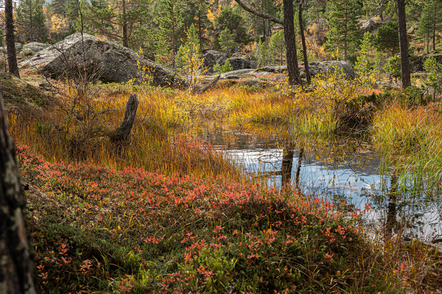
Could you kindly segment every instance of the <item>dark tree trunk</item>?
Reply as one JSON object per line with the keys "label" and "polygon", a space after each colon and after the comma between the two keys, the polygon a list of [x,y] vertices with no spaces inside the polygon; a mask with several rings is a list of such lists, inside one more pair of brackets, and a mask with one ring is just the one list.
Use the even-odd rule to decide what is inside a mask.
{"label": "dark tree trunk", "polygon": [[284,148],[283,149],[283,155],[281,172],[282,178],[281,182],[282,186],[283,187],[287,185],[290,185],[291,181],[292,168],[293,164],[294,150],[289,146]]}
{"label": "dark tree trunk", "polygon": [[123,46],[128,48],[129,47],[128,40],[127,26],[126,13],[126,0],[123,0],[122,4],[123,12],[123,16],[122,31],[123,37],[122,35]]}
{"label": "dark tree trunk", "polygon": [[301,146],[300,150],[296,172],[295,181],[295,186],[298,190],[299,189],[300,171],[301,171],[302,161],[304,150],[303,146],[302,148]]}
{"label": "dark tree trunk", "polygon": [[295,37],[294,23],[293,0],[283,0],[283,5],[284,19],[283,23],[284,31],[284,35],[286,50],[287,67],[290,85],[301,84],[297,56],[296,35]]}
{"label": "dark tree trunk", "polygon": [[0,88],[0,293],[10,294],[23,293],[31,294],[36,293],[32,272],[33,272],[33,266],[31,258],[31,249],[25,224],[25,220],[23,212],[26,204],[25,198],[18,174],[18,168],[13,143],[9,135],[7,128],[6,114],[4,110],[2,94]]}
{"label": "dark tree trunk", "polygon": [[289,85],[301,84],[301,80],[299,70],[297,57],[296,36],[295,34],[294,23],[293,0],[283,0],[284,21],[262,12],[258,12],[252,9],[243,3],[242,0],[235,0],[239,5],[247,11],[258,16],[279,24],[282,24],[284,29],[284,37],[285,41],[286,53],[287,68],[289,79]]}
{"label": "dark tree trunk", "polygon": [[111,140],[115,143],[121,143],[126,142],[128,138],[132,129],[134,121],[135,121],[137,109],[138,108],[139,100],[137,99],[137,95],[131,95],[128,101],[126,106],[124,119],[120,126],[119,126],[111,136]]}
{"label": "dark tree trunk", "polygon": [[437,8],[438,8],[437,3],[435,3],[433,21],[432,39],[433,48],[433,52],[436,51],[436,26],[438,21],[438,17],[439,17],[438,13],[440,13]]}
{"label": "dark tree trunk", "polygon": [[299,26],[301,38],[302,46],[303,50],[304,68],[305,73],[307,81],[307,84],[310,85],[311,81],[311,77],[309,69],[308,58],[307,49],[304,31],[303,22],[303,15],[302,17],[304,0],[297,0],[299,1],[298,6],[298,14]]}
{"label": "dark tree trunk", "polygon": [[398,179],[395,173],[393,173],[391,177],[391,181],[390,190],[388,194],[388,201],[389,199],[387,210],[386,232],[386,236],[388,240],[392,235],[397,224],[396,215],[397,217],[397,201]]}
{"label": "dark tree trunk", "polygon": [[175,37],[175,19],[173,19],[172,24],[172,56],[172,68],[175,72],[176,65],[175,58],[175,48],[176,44]]}
{"label": "dark tree trunk", "polygon": [[405,0],[397,0],[398,27],[399,40],[400,46],[401,70],[402,88],[404,89],[411,86],[410,74],[409,61],[408,44],[407,35],[406,23],[405,4]]}
{"label": "dark tree trunk", "polygon": [[15,76],[20,77],[17,62],[16,55],[15,40],[13,20],[13,7],[12,0],[5,0],[5,14],[6,36],[6,42],[7,48],[8,62],[9,72]]}

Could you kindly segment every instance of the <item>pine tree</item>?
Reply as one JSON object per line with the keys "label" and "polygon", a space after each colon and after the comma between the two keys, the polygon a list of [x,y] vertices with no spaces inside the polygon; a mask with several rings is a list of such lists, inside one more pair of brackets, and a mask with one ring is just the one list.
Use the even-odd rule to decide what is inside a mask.
{"label": "pine tree", "polygon": [[225,8],[220,12],[219,16],[217,16],[215,20],[217,33],[221,33],[224,29],[228,28],[234,36],[234,41],[238,44],[244,44],[248,43],[250,39],[247,34],[247,31],[244,24],[244,18],[240,14],[236,13],[233,9],[229,8]]}
{"label": "pine tree", "polygon": [[184,30],[189,31],[192,24],[194,25],[196,29],[201,51],[205,47],[208,42],[208,38],[207,33],[210,29],[212,25],[208,18],[209,0],[185,0],[186,5],[184,7],[183,14]]}
{"label": "pine tree", "polygon": [[285,46],[284,39],[284,35],[282,30],[280,30],[272,35],[270,39],[269,46],[271,55],[274,63],[278,60],[279,60],[279,64],[282,65],[284,60],[284,50]]}
{"label": "pine tree", "polygon": [[150,7],[149,1],[143,0],[91,0],[93,1],[82,0],[82,4],[85,28],[87,32],[97,35],[103,35],[112,40],[121,40],[124,47],[135,47],[141,42],[134,37],[138,35],[147,36],[140,30],[152,29],[144,27],[150,23],[148,22]]}
{"label": "pine tree", "polygon": [[327,34],[328,40],[326,44],[326,48],[333,53],[338,47],[339,52],[343,52],[343,59],[346,60],[354,56],[355,52],[358,47],[360,38],[359,34],[357,17],[360,10],[360,6],[357,0],[331,0],[328,9],[330,30]]}
{"label": "pine tree", "polygon": [[182,14],[183,0],[162,0],[160,3],[161,7],[160,8],[162,13],[160,15],[157,19],[159,27],[159,29],[156,35],[157,36],[155,49],[156,49],[157,60],[167,65],[172,65],[172,68],[175,68],[175,55],[177,48],[177,30],[181,27],[183,22]]}
{"label": "pine tree", "polygon": [[16,19],[17,35],[18,39],[25,42],[29,42],[36,41],[43,42],[47,40],[48,31],[45,25],[46,18],[44,14],[43,9],[44,0],[22,0],[19,4],[16,13]]}
{"label": "pine tree", "polygon": [[374,59],[376,52],[376,50],[372,43],[371,38],[371,33],[367,32],[364,35],[363,40],[360,47],[359,52],[355,66],[355,68],[360,74],[364,78],[369,78],[373,72],[374,66]]}
{"label": "pine tree", "polygon": [[442,19],[442,2],[439,0],[428,0],[425,4],[422,13],[419,24],[418,34],[423,37],[426,44],[426,52],[429,53],[430,49],[430,43],[432,40],[432,48],[434,52],[435,50],[436,36],[441,27]]}
{"label": "pine tree", "polygon": [[265,42],[262,42],[261,38],[260,40],[259,38],[258,47],[258,52],[259,66],[263,66],[267,65],[272,61],[272,57],[270,51],[269,45]]}
{"label": "pine tree", "polygon": [[232,33],[229,28],[225,28],[221,33],[219,37],[219,44],[222,52],[229,54],[237,47],[237,45],[234,39],[234,35]]}
{"label": "pine tree", "polygon": [[388,21],[384,26],[379,28],[376,33],[374,40],[374,44],[377,50],[387,52],[392,56],[396,55],[399,51],[398,29],[398,25],[397,21]]}

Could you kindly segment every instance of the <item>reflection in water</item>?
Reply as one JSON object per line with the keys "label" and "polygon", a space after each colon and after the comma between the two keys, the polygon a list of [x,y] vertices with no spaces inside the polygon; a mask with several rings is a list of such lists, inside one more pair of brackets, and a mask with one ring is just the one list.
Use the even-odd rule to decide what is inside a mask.
{"label": "reflection in water", "polygon": [[304,149],[305,148],[301,147],[299,153],[298,162],[296,171],[295,182],[295,188],[299,189],[299,182],[301,169],[302,163],[302,159],[304,151]]}
{"label": "reflection in water", "polygon": [[388,199],[389,201],[388,203],[386,229],[386,238],[391,237],[391,236],[394,232],[394,231],[397,226],[397,200],[398,188],[397,190],[398,179],[396,173],[393,173],[393,174],[390,179],[391,183],[390,186],[390,190],[387,194]]}
{"label": "reflection in water", "polygon": [[283,186],[290,185],[291,183],[291,179],[292,169],[293,163],[294,151],[291,146],[287,146],[283,148],[282,166],[281,169],[281,177],[282,175],[281,184]]}
{"label": "reflection in water", "polygon": [[[218,149],[222,149],[243,167],[245,171],[256,175],[260,178],[264,176],[268,186],[277,188],[290,183],[304,193],[326,198],[348,210],[360,209],[364,210],[365,205],[370,204],[374,209],[371,214],[367,217],[377,225],[387,224],[387,231],[391,234],[395,228],[399,228],[399,218],[401,225],[407,224],[402,229],[403,234],[408,233],[411,237],[417,235],[429,242],[442,239],[442,225],[441,214],[442,210],[440,197],[435,197],[436,201],[426,202],[421,200],[426,198],[424,194],[417,197],[402,193],[400,202],[398,196],[398,185],[399,179],[395,176],[381,175],[379,171],[380,161],[376,154],[370,151],[367,143],[347,138],[343,141],[303,142],[302,148],[276,134],[263,137],[243,132],[233,131],[221,131],[213,133],[206,132],[199,137],[210,142]],[[442,242],[434,245],[441,246]]]}

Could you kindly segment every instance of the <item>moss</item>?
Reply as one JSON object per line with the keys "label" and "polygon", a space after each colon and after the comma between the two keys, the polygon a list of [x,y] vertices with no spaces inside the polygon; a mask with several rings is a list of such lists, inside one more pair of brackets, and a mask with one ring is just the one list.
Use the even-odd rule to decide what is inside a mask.
{"label": "moss", "polygon": [[26,82],[15,77],[7,73],[0,71],[0,82],[2,86],[2,91],[4,100],[7,108],[14,107],[32,106],[39,107],[45,107],[51,104],[51,100],[49,94],[45,92],[39,88],[31,85]]}

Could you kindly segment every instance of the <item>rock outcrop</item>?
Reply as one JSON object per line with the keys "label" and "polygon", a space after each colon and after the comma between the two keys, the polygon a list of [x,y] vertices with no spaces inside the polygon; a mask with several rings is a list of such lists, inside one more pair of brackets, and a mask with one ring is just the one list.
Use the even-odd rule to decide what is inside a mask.
{"label": "rock outcrop", "polygon": [[214,66],[217,64],[223,65],[227,59],[227,55],[222,53],[215,50],[206,50],[203,56],[204,60],[204,66],[208,68],[210,72],[211,70],[212,72],[213,66]]}
{"label": "rock outcrop", "polygon": [[25,54],[30,53],[36,53],[51,46],[50,44],[45,44],[37,42],[33,42],[23,45],[23,48],[21,52]]}
{"label": "rock outcrop", "polygon": [[219,52],[215,50],[206,50],[203,56],[205,68],[206,67],[210,73],[213,71],[213,67],[217,64],[223,65],[228,59],[233,69],[234,70],[249,69],[253,68],[252,63],[248,57],[237,53],[230,57],[225,54]]}
{"label": "rock outcrop", "polygon": [[359,23],[359,30],[363,35],[365,32],[369,32],[374,33],[378,28],[384,24],[385,23],[381,20],[376,18],[372,18],[372,19],[365,20],[361,20]]}
{"label": "rock outcrop", "polygon": [[333,72],[337,70],[341,71],[345,76],[348,79],[354,79],[357,75],[353,68],[351,64],[345,61],[324,61],[322,62],[309,62],[309,66],[310,72],[312,76],[315,76],[319,74],[324,74],[328,72]]}
{"label": "rock outcrop", "polygon": [[229,58],[228,59],[231,65],[234,70],[247,69],[251,69],[252,67],[252,66],[251,62],[247,56],[241,55],[236,55]]}
{"label": "rock outcrop", "polygon": [[[347,62],[343,61],[326,61],[322,62],[310,62],[309,67],[311,75],[314,76],[321,74],[325,74],[328,72],[333,72],[338,70],[344,74],[346,79],[354,79],[357,75],[354,70],[351,64]],[[287,73],[287,66],[267,66],[256,69],[239,70],[227,73],[222,75],[222,78],[227,79],[241,78],[246,77],[263,75],[273,73]],[[301,77],[305,78],[303,66],[301,66],[300,69]]]}
{"label": "rock outcrop", "polygon": [[[84,34],[76,33],[59,42],[54,45],[40,51],[32,57],[20,63],[20,67],[29,67],[39,69],[45,76],[56,78],[77,74],[86,68],[90,75],[95,76],[104,82],[117,82],[122,83],[134,79],[139,80],[148,75],[150,81],[155,85],[168,86],[177,86],[186,84],[186,82],[174,75],[170,69],[137,55],[134,51],[125,47],[106,41],[102,41],[91,35]],[[138,68],[144,68],[143,72]]]}

